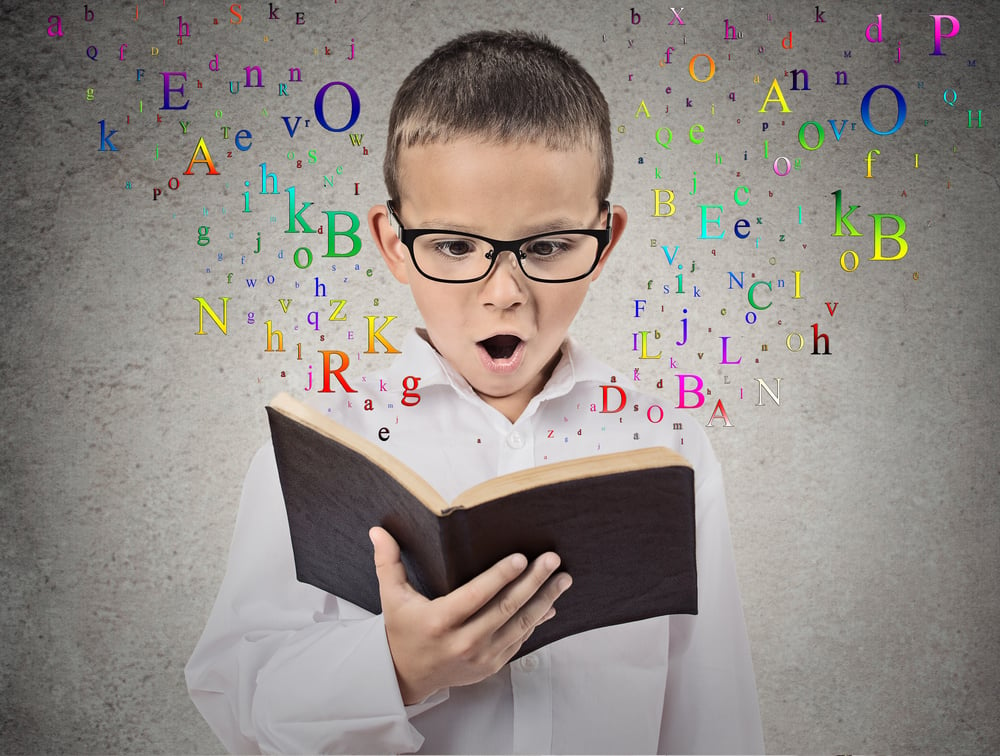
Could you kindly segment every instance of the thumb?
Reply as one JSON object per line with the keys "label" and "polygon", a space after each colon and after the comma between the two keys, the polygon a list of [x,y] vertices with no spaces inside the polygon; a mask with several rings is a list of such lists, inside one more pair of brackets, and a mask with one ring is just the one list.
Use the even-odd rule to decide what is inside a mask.
{"label": "thumb", "polygon": [[400,549],[394,538],[384,529],[380,527],[372,527],[368,533],[374,547],[374,562],[383,602],[386,596],[390,591],[410,588],[405,569],[402,563]]}

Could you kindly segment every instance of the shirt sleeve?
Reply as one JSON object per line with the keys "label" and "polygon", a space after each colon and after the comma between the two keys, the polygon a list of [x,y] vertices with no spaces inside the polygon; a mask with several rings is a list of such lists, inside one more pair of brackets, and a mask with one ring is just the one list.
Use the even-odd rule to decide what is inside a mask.
{"label": "shirt sleeve", "polygon": [[362,753],[398,753],[419,750],[424,738],[409,722],[410,717],[448,698],[446,691],[410,708],[402,703],[381,615],[374,615],[296,579],[287,522],[272,448],[269,443],[256,454],[245,480],[226,574],[206,627],[184,671],[192,700],[221,741],[231,752]]}
{"label": "shirt sleeve", "polygon": [[670,616],[668,666],[666,692],[659,747],[660,753],[763,753],[763,740],[755,679],[735,568],[721,468],[707,440],[703,438],[702,452],[696,466],[696,523],[699,614]]}

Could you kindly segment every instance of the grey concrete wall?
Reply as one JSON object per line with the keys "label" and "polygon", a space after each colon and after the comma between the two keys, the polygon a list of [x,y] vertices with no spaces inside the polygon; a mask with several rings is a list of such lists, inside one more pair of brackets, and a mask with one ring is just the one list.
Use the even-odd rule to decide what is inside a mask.
{"label": "grey concrete wall", "polygon": [[[626,235],[573,329],[598,354],[667,404],[678,404],[678,373],[697,375],[711,393],[691,414],[708,429],[726,471],[735,546],[769,751],[982,753],[998,749],[997,281],[994,234],[998,205],[996,7],[964,0],[942,8],[920,3],[701,3],[674,14],[659,2],[286,2],[272,21],[267,3],[229,3],[134,3],[1,3],[5,27],[0,75],[3,254],[0,384],[3,412],[0,481],[3,604],[0,661],[0,748],[8,752],[213,752],[221,748],[186,697],[182,668],[200,633],[223,572],[242,476],[252,453],[267,438],[263,404],[281,388],[302,394],[321,347],[351,352],[350,376],[383,370],[392,356],[363,354],[367,314],[398,316],[384,333],[391,339],[418,319],[407,292],[384,271],[365,229],[360,253],[329,270],[325,237],[286,233],[290,185],[315,225],[328,209],[363,214],[385,196],[380,173],[389,100],[405,73],[437,44],[474,27],[517,27],[543,31],[578,55],[602,85],[612,108],[617,168],[613,199],[632,213]],[[316,94],[333,80],[349,84],[361,101],[357,122],[340,134],[324,129],[313,112]],[[902,217],[906,254],[889,238],[874,261],[874,214]],[[317,276],[346,304],[343,323],[332,323],[311,294]],[[322,103],[329,127],[349,120],[347,89],[335,85]],[[836,236],[835,194],[839,191],[859,236]],[[200,336],[198,296],[228,318],[226,335],[206,316]],[[284,333],[285,352],[265,352],[267,320]],[[261,162],[277,177],[279,195],[260,195]],[[191,160],[202,137],[219,175]],[[944,18],[938,56],[931,13],[954,16],[961,30]],[[813,325],[828,337],[830,354],[814,354]],[[317,259],[298,269],[289,258],[306,245]],[[263,88],[244,86],[247,66],[261,67]],[[632,346],[639,331],[648,331],[646,360]],[[883,43],[864,37],[881,13]],[[245,152],[233,140],[240,128],[253,133]],[[653,202],[673,191],[675,212]],[[733,231],[742,217],[750,221],[746,240]],[[324,320],[318,332],[306,323],[313,310]],[[686,315],[689,341],[677,347]]]}

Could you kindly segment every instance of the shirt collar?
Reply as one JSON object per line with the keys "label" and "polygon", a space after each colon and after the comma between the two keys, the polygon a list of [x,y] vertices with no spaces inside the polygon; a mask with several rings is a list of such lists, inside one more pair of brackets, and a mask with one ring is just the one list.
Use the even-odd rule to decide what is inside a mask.
{"label": "shirt collar", "polygon": [[[475,392],[464,377],[430,344],[423,329],[412,329],[403,340],[402,356],[393,362],[389,372],[394,383],[399,384],[405,376],[419,376],[421,389],[436,385],[449,386],[460,395],[479,406],[486,404]],[[611,369],[585,352],[580,344],[572,337],[567,337],[560,348],[561,357],[548,381],[540,392],[532,399],[519,420],[531,416],[542,402],[563,396],[571,392],[577,383],[609,380]]]}

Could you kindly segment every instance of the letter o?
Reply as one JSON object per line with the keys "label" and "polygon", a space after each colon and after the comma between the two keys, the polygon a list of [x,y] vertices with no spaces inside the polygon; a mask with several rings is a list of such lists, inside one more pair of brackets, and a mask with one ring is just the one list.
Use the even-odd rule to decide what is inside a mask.
{"label": "letter o", "polygon": [[[756,313],[751,311],[746,313],[745,319],[747,324],[752,325],[756,323],[757,317]],[[751,318],[752,315],[752,320]]]}
{"label": "letter o", "polygon": [[[654,404],[649,407],[647,411],[647,418],[651,423],[656,424],[663,420],[664,414],[662,407],[659,405]],[[659,419],[655,420],[652,419],[651,414],[655,407],[659,412]]]}
{"label": "letter o", "polygon": [[[814,151],[819,149],[825,141],[825,134],[823,128],[818,122],[812,121],[808,121],[803,123],[799,130],[798,136],[798,140],[803,149]],[[807,125],[812,125],[816,127],[818,138],[817,144],[813,147],[809,147],[806,143],[805,138],[805,129]]]}
{"label": "letter o", "polygon": [[[692,79],[700,83],[704,83],[712,79],[715,73],[715,64],[714,60],[710,55],[703,53],[699,53],[692,57],[689,63],[689,73]],[[704,57],[708,59],[710,68],[707,78],[703,79],[699,79],[695,74],[694,68],[695,60],[700,57]]]}
{"label": "letter o", "polygon": [[275,282],[275,277],[272,273],[267,276],[267,283],[270,284],[274,284]]}
{"label": "letter o", "polygon": [[221,119],[223,114],[222,110],[218,108],[215,112],[215,117],[219,119]]}
{"label": "letter o", "polygon": [[[865,95],[862,101],[861,110],[862,118],[865,125],[872,133],[883,136],[890,135],[896,132],[903,124],[905,120],[907,112],[907,108],[905,100],[902,94],[896,89],[890,85],[882,84],[871,88]],[[886,88],[892,91],[896,98],[897,102],[897,118],[893,127],[888,131],[879,131],[872,126],[870,115],[870,102],[873,94],[877,89]]]}
{"label": "letter o", "polygon": [[[845,250],[840,259],[840,265],[845,272],[853,272],[859,267],[859,259],[857,253],[853,250]],[[853,255],[853,266],[849,268],[845,263],[845,259],[848,254]]]}
{"label": "letter o", "polygon": [[[334,81],[323,86],[317,93],[314,103],[314,107],[316,118],[322,127],[331,132],[342,132],[348,129],[356,123],[360,114],[360,100],[356,91],[349,85],[343,82]],[[342,128],[333,128],[327,123],[324,113],[324,97],[327,91],[334,86],[341,86],[345,88],[350,96],[351,104],[351,114],[347,123]]]}
{"label": "letter o", "polygon": [[[296,249],[293,255],[293,261],[296,266],[301,269],[307,268],[311,266],[313,259],[311,251],[308,247],[301,247]],[[299,253],[303,251],[306,253],[307,261],[304,265],[299,263]]]}
{"label": "letter o", "polygon": [[[786,346],[790,351],[795,352],[801,351],[803,347],[805,342],[803,337],[800,333],[792,332],[786,338]],[[799,340],[799,344],[798,348],[793,348],[791,345],[791,341],[793,336],[797,336]]]}
{"label": "letter o", "polygon": [[720,313],[722,316],[726,316],[727,314],[727,310],[726,308],[722,308],[720,312]]}
{"label": "letter o", "polygon": [[286,155],[286,159],[290,161],[294,160],[294,151],[289,151]]}
{"label": "letter o", "polygon": [[[773,169],[774,173],[780,177],[788,176],[791,171],[791,161],[787,157],[781,156],[776,158],[773,165]],[[780,160],[785,160],[785,170],[782,174],[778,169],[778,164]]]}
{"label": "letter o", "polygon": [[168,181],[168,186],[171,190],[175,190],[179,189],[179,179],[175,177],[171,177]]}

